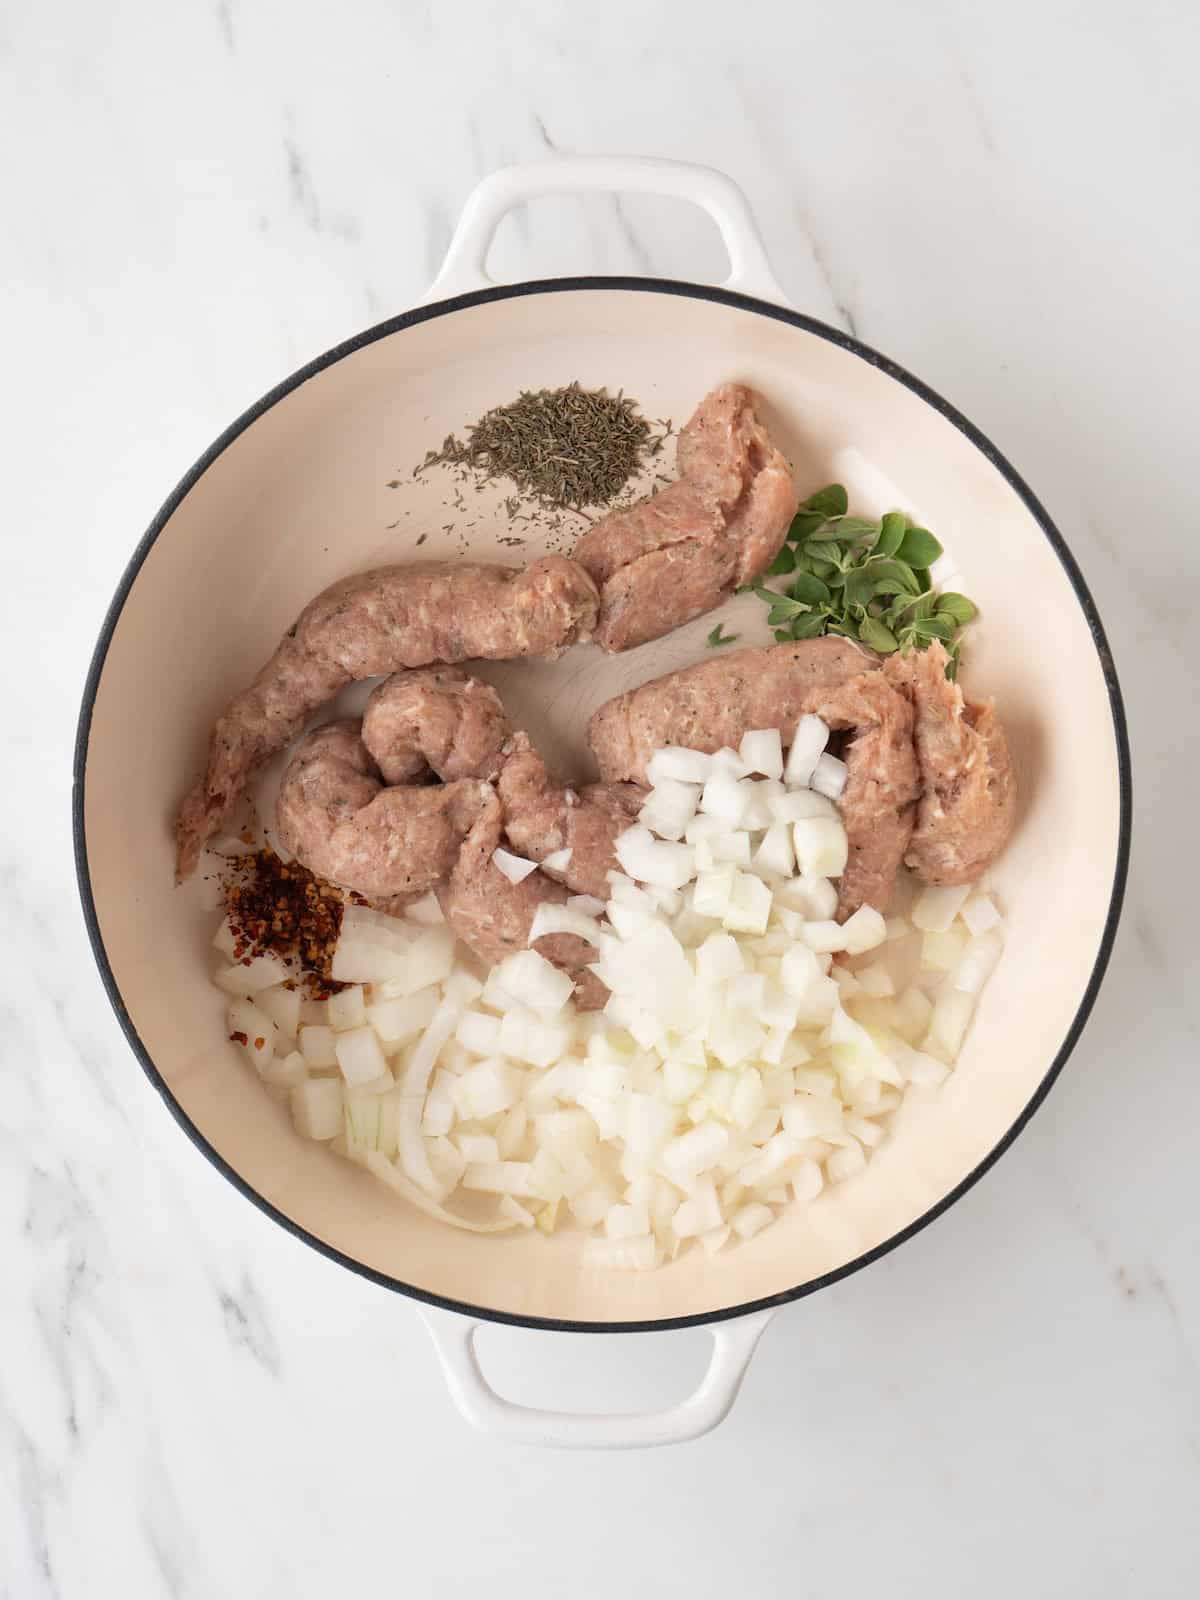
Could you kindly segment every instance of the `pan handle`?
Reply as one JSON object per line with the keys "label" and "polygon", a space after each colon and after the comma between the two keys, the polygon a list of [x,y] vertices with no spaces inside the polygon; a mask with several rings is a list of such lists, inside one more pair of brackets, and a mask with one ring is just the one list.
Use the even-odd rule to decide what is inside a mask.
{"label": "pan handle", "polygon": [[443,300],[459,294],[494,286],[486,271],[486,260],[498,223],[511,208],[539,196],[564,193],[646,193],[689,200],[706,212],[717,226],[730,259],[731,273],[722,286],[783,305],[788,303],[771,270],[761,237],[743,191],[725,174],[704,166],[657,158],[618,156],[575,156],[502,168],[482,180],[468,197],[441,268],[423,303]]}
{"label": "pan handle", "polygon": [[758,1341],[775,1312],[772,1308],[708,1327],[714,1346],[708,1367],[697,1388],[678,1405],[658,1412],[600,1414],[559,1412],[520,1406],[496,1394],[483,1374],[475,1349],[476,1319],[424,1305],[420,1308],[431,1333],[451,1396],[464,1418],[480,1430],[512,1441],[548,1447],[584,1449],[645,1448],[683,1442],[703,1435],[723,1420],[733,1404]]}

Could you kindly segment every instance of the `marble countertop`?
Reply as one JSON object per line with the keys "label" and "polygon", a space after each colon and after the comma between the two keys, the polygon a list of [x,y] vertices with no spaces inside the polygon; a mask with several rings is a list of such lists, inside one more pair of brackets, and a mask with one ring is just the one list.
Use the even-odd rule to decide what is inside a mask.
{"label": "marble countertop", "polygon": [[[394,1586],[416,1595],[793,1595],[1180,1597],[1194,1595],[1200,1547],[1200,1236],[1196,821],[1200,806],[1191,625],[1200,597],[1200,548],[1191,513],[1200,374],[1195,9],[1184,1],[820,6],[715,5],[422,4],[123,0],[104,6],[9,7],[0,34],[0,254],[6,577],[0,596],[7,674],[17,696],[0,796],[0,1012],[0,1595],[6,1598],[356,1595]],[[1015,1148],[947,1217],[865,1273],[782,1313],[769,1329],[731,1420],[701,1443],[635,1457],[524,1452],[473,1435],[450,1406],[421,1320],[407,1303],[335,1269],[251,1209],[184,1141],[135,1066],[92,971],[72,880],[68,814],[73,723],[96,628],[133,545],[172,485],[234,414],[311,355],[420,297],[471,185],[490,168],[554,151],[618,151],[685,157],[727,169],[748,191],[783,286],[801,308],[851,331],[923,376],[991,435],[1047,503],[1084,568],[1110,632],[1131,715],[1139,823],[1126,913],[1105,987],[1069,1069]],[[561,199],[504,224],[491,265],[504,278],[587,270],[716,278],[722,257],[709,224],[680,206]],[[650,1406],[678,1395],[705,1360],[704,1332],[591,1340],[492,1329],[482,1345],[498,1388],[535,1404]]]}

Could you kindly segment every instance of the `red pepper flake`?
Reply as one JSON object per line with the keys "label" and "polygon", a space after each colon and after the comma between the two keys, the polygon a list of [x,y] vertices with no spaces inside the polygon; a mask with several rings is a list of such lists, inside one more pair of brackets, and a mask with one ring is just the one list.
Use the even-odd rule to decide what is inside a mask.
{"label": "red pepper flake", "polygon": [[266,1042],[265,1038],[260,1036],[255,1039],[254,1043],[257,1050],[262,1050],[264,1047]]}
{"label": "red pepper flake", "polygon": [[366,904],[362,896],[346,892],[315,875],[296,861],[284,863],[271,849],[265,848],[232,859],[227,864],[223,886],[224,904],[234,938],[234,961],[247,964],[258,955],[272,953],[294,962],[302,974],[303,986],[313,998],[325,998],[346,986],[332,978],[332,961],[340,931],[344,903]]}
{"label": "red pepper flake", "polygon": [[248,1045],[248,1037],[245,1032],[240,1030],[231,1033],[229,1036],[230,1040],[243,1046]]}

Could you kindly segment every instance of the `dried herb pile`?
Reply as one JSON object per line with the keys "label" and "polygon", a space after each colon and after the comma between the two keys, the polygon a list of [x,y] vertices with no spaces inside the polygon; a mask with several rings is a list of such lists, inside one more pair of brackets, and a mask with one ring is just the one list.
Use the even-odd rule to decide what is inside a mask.
{"label": "dried herb pile", "polygon": [[579,510],[607,505],[617,497],[644,462],[658,455],[670,428],[656,433],[636,403],[621,392],[612,397],[604,390],[586,390],[574,382],[563,389],[522,392],[515,401],[489,411],[467,430],[465,441],[450,434],[439,451],[430,450],[415,471],[414,477],[434,466],[460,467],[486,481],[509,479],[519,492],[551,510]]}

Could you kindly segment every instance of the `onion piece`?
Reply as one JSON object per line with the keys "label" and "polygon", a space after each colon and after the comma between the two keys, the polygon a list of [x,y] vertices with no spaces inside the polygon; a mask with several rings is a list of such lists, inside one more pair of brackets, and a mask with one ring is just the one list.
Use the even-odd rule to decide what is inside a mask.
{"label": "onion piece", "polygon": [[847,835],[840,819],[815,817],[798,821],[793,824],[793,843],[797,865],[801,873],[827,878],[840,876],[845,870],[848,854]]}
{"label": "onion piece", "polygon": [[951,974],[950,982],[953,988],[975,997],[979,995],[998,962],[1003,951],[1003,942],[999,934],[993,930],[977,935],[969,940],[961,958]]}
{"label": "onion piece", "polygon": [[749,797],[739,778],[727,769],[717,769],[707,781],[700,795],[699,810],[706,815],[714,817],[731,828],[741,827]]}
{"label": "onion piece", "polygon": [[420,1125],[426,1095],[433,1070],[442,1049],[454,1033],[461,1016],[462,1007],[443,999],[425,1032],[412,1051],[401,1081],[402,1098],[397,1129],[399,1158],[404,1175],[434,1199],[440,1201],[446,1191],[436,1178],[430,1165]]}
{"label": "onion piece", "polygon": [[536,862],[518,856],[500,847],[493,851],[492,860],[497,869],[514,885],[518,885],[538,868]]}
{"label": "onion piece", "polygon": [[339,1080],[332,1078],[308,1079],[292,1088],[290,1095],[290,1107],[294,1125],[302,1137],[323,1142],[333,1138],[343,1130],[343,1089]]}
{"label": "onion piece", "polygon": [[356,1086],[371,1084],[386,1076],[390,1079],[385,1058],[377,1036],[372,1028],[365,1025],[336,1034],[335,1053],[340,1070],[347,1083]]}
{"label": "onion piece", "polygon": [[654,752],[647,764],[646,775],[650,785],[655,786],[666,780],[672,780],[701,785],[707,781],[712,769],[712,758],[708,755],[680,747],[664,747]]}
{"label": "onion piece", "polygon": [[810,780],[810,786],[816,792],[834,801],[840,798],[845,788],[848,775],[846,764],[837,758],[823,753],[818,759]]}
{"label": "onion piece", "polygon": [[924,932],[941,933],[948,931],[970,894],[970,885],[950,886],[933,886],[924,888],[914,902],[911,913],[911,920],[916,927]]}
{"label": "onion piece", "polygon": [[998,925],[1001,920],[1000,913],[991,898],[985,893],[975,893],[963,905],[960,915],[970,934],[977,935],[987,933]]}
{"label": "onion piece", "polygon": [[507,1217],[485,1220],[469,1219],[451,1212],[410,1181],[396,1165],[378,1152],[368,1150],[355,1157],[377,1177],[423,1212],[462,1230],[482,1234],[509,1231],[516,1225],[514,1218]]}
{"label": "onion piece", "polygon": [[751,1238],[774,1220],[774,1214],[770,1207],[760,1202],[752,1201],[736,1212],[731,1221],[732,1230],[744,1241]]}
{"label": "onion piece", "polygon": [[808,786],[818,761],[828,742],[829,728],[820,718],[812,714],[805,714],[800,720],[790,746],[784,771],[784,781],[790,786],[801,788]]}
{"label": "onion piece", "polygon": [[552,852],[543,858],[541,865],[543,870],[553,873],[564,873],[569,866],[573,853],[571,847],[568,847]]}
{"label": "onion piece", "polygon": [[289,973],[286,964],[274,954],[266,953],[234,965],[216,975],[214,981],[219,988],[237,997],[250,997],[262,990],[280,985],[288,979]]}
{"label": "onion piece", "polygon": [[546,901],[538,906],[530,928],[529,941],[531,945],[544,935],[560,933],[572,934],[593,945],[599,946],[601,934],[596,918],[573,908],[569,904],[561,905]]}

